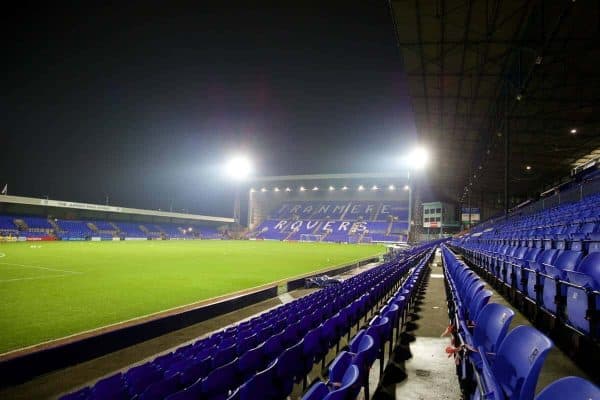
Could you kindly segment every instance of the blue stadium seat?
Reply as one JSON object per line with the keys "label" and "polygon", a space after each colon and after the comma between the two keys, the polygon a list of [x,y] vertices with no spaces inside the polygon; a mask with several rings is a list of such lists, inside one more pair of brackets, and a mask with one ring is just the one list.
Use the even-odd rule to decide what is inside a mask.
{"label": "blue stadium seat", "polygon": [[360,376],[358,367],[354,365],[350,365],[344,374],[339,386],[332,388],[328,387],[328,385],[322,382],[318,382],[310,388],[302,398],[302,400],[346,400],[355,398],[360,390],[359,376]]}
{"label": "blue stadium seat", "polygon": [[244,384],[240,388],[240,400],[247,400],[260,399],[271,400],[277,400],[285,397],[282,393],[278,379],[276,374],[278,366],[278,360],[274,360],[264,370],[257,373]]}
{"label": "blue stadium seat", "polygon": [[570,376],[555,381],[542,390],[534,400],[555,400],[559,399],[580,400],[596,400],[600,399],[600,389],[592,383],[582,378]]}
{"label": "blue stadium seat", "polygon": [[[500,387],[509,399],[520,400],[529,400],[533,398],[540,371],[548,352],[552,347],[552,342],[544,335],[534,328],[527,326],[519,326],[512,330],[501,343],[495,358],[491,366],[491,370]],[[480,353],[485,353],[482,347]]]}

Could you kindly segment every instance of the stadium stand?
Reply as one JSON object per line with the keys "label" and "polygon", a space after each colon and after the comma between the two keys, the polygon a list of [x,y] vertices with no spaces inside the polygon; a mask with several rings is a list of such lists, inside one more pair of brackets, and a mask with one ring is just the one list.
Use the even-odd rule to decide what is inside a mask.
{"label": "stadium stand", "polygon": [[[253,318],[157,357],[152,361],[103,379],[94,384],[62,397],[63,400],[112,398],[169,399],[285,399],[291,392],[295,383],[306,387],[306,376],[316,363],[324,366],[326,354],[334,347],[339,354],[329,368],[328,382],[317,381],[307,389],[303,399],[355,398],[362,387],[368,388],[368,370],[377,359],[382,372],[386,345],[398,340],[405,311],[412,303],[422,280],[434,247],[430,244],[399,253],[396,259],[356,275],[337,285],[332,285],[280,306]],[[366,328],[359,331],[350,342],[349,351],[339,352],[340,338],[350,334],[351,327],[367,320],[370,314],[372,318]]]}
{"label": "stadium stand", "polygon": [[598,313],[600,309],[600,195],[596,194],[576,202],[564,204],[529,215],[515,217],[493,224],[485,224],[452,243],[477,270],[517,302],[525,307],[533,308],[535,312],[549,317],[553,325],[562,324],[577,333],[595,340],[600,339],[600,319]]}
{"label": "stadium stand", "polygon": [[[509,325],[515,313],[509,308],[495,303],[488,303],[491,293],[486,293],[483,282],[466,264],[459,260],[446,246],[442,247],[446,288],[453,341],[455,347],[449,349],[449,353],[454,354],[458,366],[457,371],[466,398],[509,399],[533,399],[539,375],[547,355],[553,344],[551,340],[535,328],[521,325],[508,332]],[[569,392],[568,398],[587,399],[600,397],[600,390],[591,383],[581,378],[570,377],[561,379],[548,386],[536,399],[559,398],[564,397],[551,397],[550,393],[559,393],[564,390],[565,379],[574,383]]]}
{"label": "stadium stand", "polygon": [[66,238],[77,239],[84,239],[92,236],[93,232],[88,226],[86,221],[64,220],[57,220],[56,222],[60,230],[57,233],[58,237],[62,239],[68,239]]}
{"label": "stadium stand", "polygon": [[77,220],[51,219],[34,216],[22,216],[0,215],[0,235],[35,239],[36,238],[48,238],[64,240],[84,240],[94,238],[99,238],[103,240],[113,240],[113,238],[168,239],[191,239],[195,238],[210,239],[222,239],[223,235],[218,232],[216,228],[201,226],[196,227],[189,231],[180,225],[172,223],[153,224],[94,220]]}
{"label": "stadium stand", "polygon": [[314,235],[319,241],[357,243],[365,241],[392,242],[406,241],[406,232],[408,225],[408,203],[399,201],[349,201],[345,202],[335,201],[299,201],[297,202],[285,202],[272,211],[268,217],[255,230],[255,237],[259,239],[282,240],[302,240],[303,235]]}
{"label": "stadium stand", "polygon": [[6,236],[11,235],[15,235],[19,232],[16,226],[13,221],[13,218],[9,216],[4,216],[0,215],[0,234]]}

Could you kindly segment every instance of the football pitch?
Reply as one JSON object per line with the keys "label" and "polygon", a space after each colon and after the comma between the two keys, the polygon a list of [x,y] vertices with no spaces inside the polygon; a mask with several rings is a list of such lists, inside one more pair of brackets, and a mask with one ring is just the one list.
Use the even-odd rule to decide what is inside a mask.
{"label": "football pitch", "polygon": [[9,243],[0,245],[0,354],[9,351],[158,312],[203,300],[360,259],[383,253],[384,247],[376,245],[342,245],[338,244],[247,241],[126,241],[122,242],[40,242]]}

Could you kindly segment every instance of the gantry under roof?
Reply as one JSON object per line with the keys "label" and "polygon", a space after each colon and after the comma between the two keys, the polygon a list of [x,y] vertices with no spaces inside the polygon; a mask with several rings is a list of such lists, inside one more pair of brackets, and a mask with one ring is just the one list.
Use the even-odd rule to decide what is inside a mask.
{"label": "gantry under roof", "polygon": [[457,200],[464,199],[468,187],[471,192],[504,192],[505,139],[509,137],[509,192],[512,197],[524,196],[541,190],[569,172],[576,160],[600,147],[600,2],[589,0],[389,0],[398,43],[402,51],[419,137],[437,151],[437,166],[431,171],[434,185],[451,189]]}

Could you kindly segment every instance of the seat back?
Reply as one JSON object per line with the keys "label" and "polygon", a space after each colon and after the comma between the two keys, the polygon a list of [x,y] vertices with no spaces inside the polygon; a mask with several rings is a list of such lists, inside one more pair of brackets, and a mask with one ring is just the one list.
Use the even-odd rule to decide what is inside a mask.
{"label": "seat back", "polygon": [[341,382],[341,386],[337,389],[329,393],[323,400],[344,400],[351,399],[355,398],[360,390],[359,373],[359,368],[355,365],[350,365],[343,377]]}
{"label": "seat back", "polygon": [[581,400],[587,400],[600,399],[600,388],[597,387],[592,383],[582,378],[573,376],[569,376],[557,380],[543,389],[535,399],[536,400],[553,400],[558,399]]}
{"label": "seat back", "polygon": [[477,318],[475,327],[473,333],[473,339],[477,346],[482,346],[486,352],[495,353],[506,335],[511,322],[515,314],[513,310],[507,307],[497,303],[487,303],[481,310]]}
{"label": "seat back", "polygon": [[237,387],[238,380],[237,369],[237,365],[238,359],[236,358],[231,362],[213,370],[208,376],[201,381],[201,390],[204,396],[209,398],[219,394],[225,393],[230,389]]}
{"label": "seat back", "polygon": [[241,400],[250,400],[259,399],[269,400],[278,398],[279,394],[276,384],[277,380],[276,371],[278,364],[278,359],[274,359],[264,370],[257,373],[244,384],[242,386],[239,391],[240,397]]}
{"label": "seat back", "polygon": [[502,342],[499,347],[496,358],[492,366],[492,371],[507,398],[517,400],[529,400],[533,399],[535,388],[543,362],[552,346],[551,340],[534,328],[529,326],[519,326],[511,331]]}
{"label": "seat back", "polygon": [[489,300],[493,294],[490,290],[485,289],[479,291],[472,300],[469,305],[469,320],[478,320],[478,316],[481,311],[486,304],[488,304]]}

